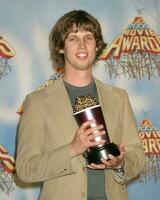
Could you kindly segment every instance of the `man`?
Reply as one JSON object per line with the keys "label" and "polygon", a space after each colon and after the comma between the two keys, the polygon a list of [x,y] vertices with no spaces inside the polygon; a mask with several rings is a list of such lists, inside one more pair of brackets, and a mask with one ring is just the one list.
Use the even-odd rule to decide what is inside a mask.
{"label": "man", "polygon": [[[132,179],[139,175],[144,165],[144,156],[142,147],[137,132],[134,116],[126,93],[124,90],[104,84],[93,77],[92,70],[93,65],[97,60],[102,51],[106,45],[103,40],[100,24],[96,19],[85,11],[80,10],[78,11],[72,11],[66,14],[59,19],[53,28],[50,35],[50,43],[51,57],[53,61],[64,67],[64,72],[63,77],[56,80],[46,88],[34,92],[28,95],[24,103],[24,110],[20,121],[18,139],[17,157],[16,162],[17,173],[23,182],[43,182],[43,188],[40,196],[40,200],[100,200],[127,200],[128,196],[126,188],[126,183]],[[97,99],[96,100],[101,105],[111,141],[119,145],[120,155],[115,157],[109,153],[109,160],[101,159],[102,163],[98,164],[87,164],[83,154],[87,149],[94,146],[103,144],[105,140],[93,141],[94,137],[105,135],[102,124],[95,127],[90,126],[95,120],[91,120],[84,122],[79,128],[73,116],[73,108],[76,96],[89,95]],[[96,136],[91,133],[96,132]]]}

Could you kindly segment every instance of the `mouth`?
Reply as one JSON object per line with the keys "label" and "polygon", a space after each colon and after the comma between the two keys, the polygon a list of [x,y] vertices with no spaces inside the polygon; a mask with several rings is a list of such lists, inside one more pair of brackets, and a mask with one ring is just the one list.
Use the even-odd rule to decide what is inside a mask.
{"label": "mouth", "polygon": [[78,58],[83,60],[87,58],[88,56],[88,54],[86,53],[77,53],[76,55]]}

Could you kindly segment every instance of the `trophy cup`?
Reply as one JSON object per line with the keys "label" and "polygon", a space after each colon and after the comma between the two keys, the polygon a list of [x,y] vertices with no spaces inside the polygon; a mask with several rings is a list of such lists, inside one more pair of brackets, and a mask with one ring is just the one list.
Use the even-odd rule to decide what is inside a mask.
{"label": "trophy cup", "polygon": [[[76,97],[76,99],[75,103],[73,107],[74,108],[74,112],[73,116],[74,116],[79,126],[86,121],[94,119],[96,121],[90,125],[92,126],[90,127],[94,127],[101,124],[103,125],[103,130],[107,131],[106,132],[106,134],[101,136],[94,136],[96,137],[92,140],[95,141],[99,141],[103,139],[106,142],[103,144],[97,145],[86,150],[87,151],[83,154],[89,164],[91,163],[100,164],[101,162],[101,158],[104,158],[105,160],[109,160],[108,155],[109,154],[116,156],[120,155],[120,151],[119,150],[118,145],[115,144],[110,142],[110,140],[107,129],[104,119],[101,107],[98,103],[97,105],[96,99],[92,97],[89,95],[85,96],[80,96]],[[95,134],[98,132],[96,131],[95,131],[91,134]]]}

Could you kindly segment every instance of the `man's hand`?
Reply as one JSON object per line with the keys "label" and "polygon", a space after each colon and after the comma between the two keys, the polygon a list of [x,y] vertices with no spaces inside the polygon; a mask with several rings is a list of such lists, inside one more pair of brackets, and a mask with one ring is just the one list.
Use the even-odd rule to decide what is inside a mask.
{"label": "man's hand", "polygon": [[[85,152],[89,147],[92,147],[96,145],[104,144],[105,142],[104,140],[98,141],[99,142],[93,140],[95,137],[104,135],[106,133],[103,129],[102,131],[103,125],[99,125],[95,127],[92,127],[91,124],[95,123],[95,120],[90,120],[85,122],[84,122],[77,131],[71,143],[70,144],[70,156],[73,157],[74,157]],[[94,135],[93,133],[94,131]]]}
{"label": "man's hand", "polygon": [[121,144],[119,145],[120,155],[116,157],[110,154],[108,155],[109,159],[110,160],[101,159],[102,163],[100,164],[96,164],[92,163],[89,165],[87,165],[88,168],[95,169],[113,169],[124,165],[124,155],[125,153],[124,144]]}

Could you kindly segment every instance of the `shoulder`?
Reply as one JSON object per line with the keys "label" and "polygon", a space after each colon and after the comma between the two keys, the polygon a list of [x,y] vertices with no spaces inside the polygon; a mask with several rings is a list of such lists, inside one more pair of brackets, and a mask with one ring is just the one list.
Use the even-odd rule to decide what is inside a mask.
{"label": "shoulder", "polygon": [[110,92],[111,95],[127,95],[127,93],[125,89],[121,88],[118,87],[110,84],[105,83],[97,79],[95,79],[96,83],[96,85],[101,89],[99,90],[103,90],[105,92]]}
{"label": "shoulder", "polygon": [[61,78],[57,79],[53,80],[55,79],[50,79],[43,82],[43,84],[38,87],[33,91],[26,96],[33,96],[37,97],[36,96],[40,97],[41,96],[45,96],[51,93],[53,93],[57,90],[58,90],[59,85],[63,83],[62,82]]}
{"label": "shoulder", "polygon": [[30,104],[34,102],[39,102],[43,101],[42,102],[46,99],[47,95],[52,94],[56,94],[58,90],[58,85],[60,85],[62,81],[60,80],[61,78],[57,79],[50,79],[43,82],[43,84],[33,91],[27,94],[24,100],[20,106],[18,107],[17,112],[17,113],[21,115],[23,112],[24,106]]}
{"label": "shoulder", "polygon": [[54,86],[55,80],[47,80],[43,82],[44,83],[35,89],[35,90],[28,94],[28,96],[32,96],[33,94],[33,96],[40,95],[44,93],[52,87]]}
{"label": "shoulder", "polygon": [[98,80],[96,80],[96,83],[99,95],[102,101],[108,103],[108,102],[112,102],[111,104],[115,103],[115,105],[119,105],[123,106],[128,105],[129,101],[130,103],[129,97],[126,91],[126,90],[123,89],[116,86],[104,83]]}

